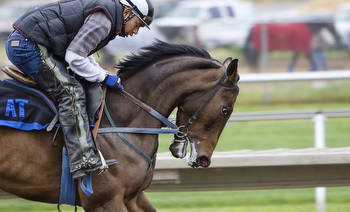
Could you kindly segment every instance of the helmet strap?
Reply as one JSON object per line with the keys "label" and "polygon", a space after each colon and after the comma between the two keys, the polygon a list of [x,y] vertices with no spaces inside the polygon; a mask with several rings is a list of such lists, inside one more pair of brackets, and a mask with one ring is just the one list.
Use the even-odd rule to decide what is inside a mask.
{"label": "helmet strap", "polygon": [[123,24],[126,24],[129,20],[135,16],[135,15],[132,11],[131,13],[128,17],[124,19]]}
{"label": "helmet strap", "polygon": [[121,32],[120,31],[119,36],[124,37],[125,37],[125,25],[129,20],[135,16],[135,15],[132,11],[131,13],[128,17],[123,20]]}

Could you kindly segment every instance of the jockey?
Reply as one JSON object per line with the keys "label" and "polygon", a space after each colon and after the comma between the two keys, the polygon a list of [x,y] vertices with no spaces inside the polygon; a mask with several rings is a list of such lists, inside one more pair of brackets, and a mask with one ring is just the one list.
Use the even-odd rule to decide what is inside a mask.
{"label": "jockey", "polygon": [[[58,105],[59,121],[64,135],[65,145],[67,149],[72,177],[76,179],[98,169],[102,169],[102,160],[93,139],[90,129],[86,106],[86,100],[84,88],[76,77],[82,78],[91,83],[101,83],[107,86],[121,90],[123,87],[118,76],[110,74],[97,63],[91,55],[106,45],[117,36],[126,37],[136,35],[141,27],[149,27],[153,18],[154,9],[150,0],[61,0],[40,7],[27,12],[13,24],[14,30],[10,35],[6,43],[6,50],[9,60],[25,74],[31,77]],[[70,67],[70,72],[66,67]]]}

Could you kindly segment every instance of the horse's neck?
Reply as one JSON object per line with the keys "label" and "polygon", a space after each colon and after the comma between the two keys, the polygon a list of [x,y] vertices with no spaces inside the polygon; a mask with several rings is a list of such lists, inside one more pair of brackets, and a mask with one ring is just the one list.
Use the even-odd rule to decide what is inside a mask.
{"label": "horse's neck", "polygon": [[[151,107],[167,117],[179,103],[189,95],[197,91],[203,90],[216,82],[221,75],[218,71],[214,71],[211,69],[194,70],[177,72],[165,71],[164,72],[160,71],[148,70],[154,73],[138,73],[124,83],[125,90],[129,92]],[[114,91],[109,91],[109,95],[107,95],[106,101],[116,125],[123,127],[153,127],[157,128],[161,127],[160,121],[150,117],[148,114],[129,100]]]}

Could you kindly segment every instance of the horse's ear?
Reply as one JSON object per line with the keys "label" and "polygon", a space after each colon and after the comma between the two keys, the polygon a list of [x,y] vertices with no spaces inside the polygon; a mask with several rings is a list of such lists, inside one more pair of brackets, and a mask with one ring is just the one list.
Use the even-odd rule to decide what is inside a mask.
{"label": "horse's ear", "polygon": [[232,81],[230,82],[234,83],[238,81],[238,70],[237,72],[238,66],[238,59],[233,59],[228,65],[226,69],[226,73],[229,81]]}
{"label": "horse's ear", "polygon": [[229,57],[225,59],[223,63],[223,64],[226,70],[228,67],[228,66],[232,60],[232,57]]}

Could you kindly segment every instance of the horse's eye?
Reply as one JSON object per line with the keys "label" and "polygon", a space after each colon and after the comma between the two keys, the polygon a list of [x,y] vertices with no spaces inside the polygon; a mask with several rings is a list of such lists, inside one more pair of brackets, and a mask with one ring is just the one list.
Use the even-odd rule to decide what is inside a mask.
{"label": "horse's eye", "polygon": [[231,111],[231,109],[226,107],[222,107],[221,112],[224,116],[226,116],[230,115]]}

